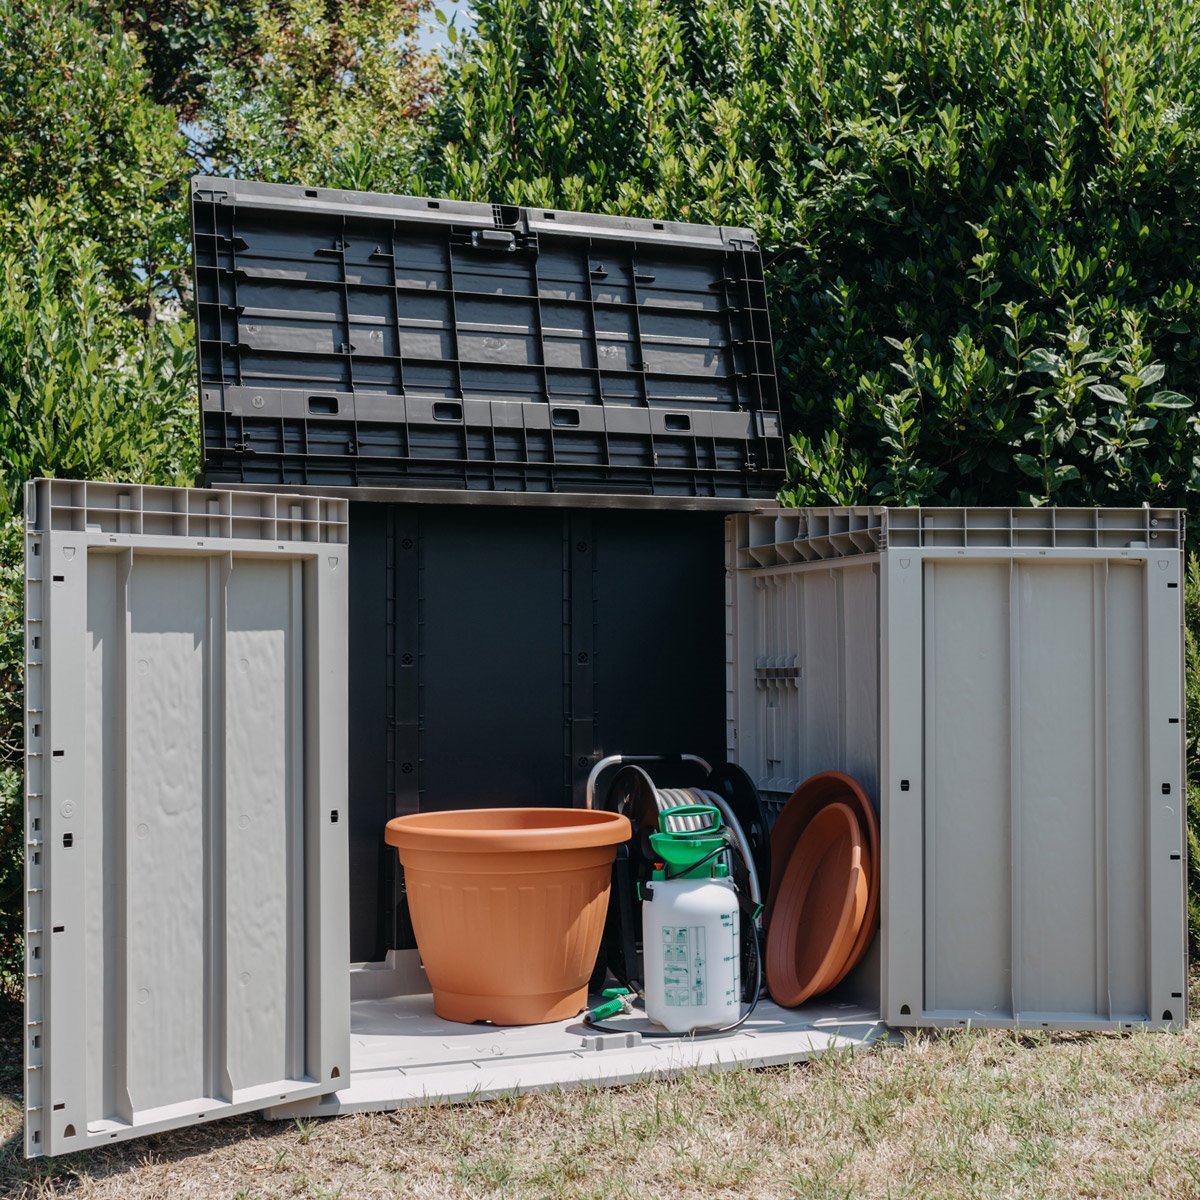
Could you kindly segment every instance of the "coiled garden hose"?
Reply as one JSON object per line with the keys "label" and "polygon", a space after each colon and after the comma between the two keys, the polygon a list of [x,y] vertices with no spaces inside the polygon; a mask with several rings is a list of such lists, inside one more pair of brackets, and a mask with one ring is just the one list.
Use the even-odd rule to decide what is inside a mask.
{"label": "coiled garden hose", "polygon": [[[755,906],[761,906],[764,900],[749,840],[727,800],[717,792],[696,787],[656,789],[659,811],[679,806],[701,804],[716,807],[732,835],[748,877],[750,898]],[[684,832],[700,828],[701,817],[684,817],[679,819],[678,828]]]}

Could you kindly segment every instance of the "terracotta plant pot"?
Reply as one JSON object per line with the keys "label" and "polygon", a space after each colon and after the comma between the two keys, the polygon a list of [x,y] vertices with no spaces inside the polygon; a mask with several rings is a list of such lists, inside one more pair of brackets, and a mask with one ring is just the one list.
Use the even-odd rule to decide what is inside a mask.
{"label": "terracotta plant pot", "polygon": [[502,1025],[546,1023],[575,1016],[587,1006],[587,981],[595,963],[604,924],[615,848],[631,836],[630,821],[618,813],[575,809],[513,808],[422,813],[396,818],[386,824],[385,839],[399,851],[416,939],[432,989],[436,1015],[458,1022],[488,1021]]}

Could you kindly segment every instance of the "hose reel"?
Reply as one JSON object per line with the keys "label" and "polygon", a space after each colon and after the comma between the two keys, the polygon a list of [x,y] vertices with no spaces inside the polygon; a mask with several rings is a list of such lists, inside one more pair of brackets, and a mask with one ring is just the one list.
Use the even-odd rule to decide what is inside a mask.
{"label": "hose reel", "polygon": [[[757,923],[770,886],[770,846],[768,822],[758,792],[746,772],[733,764],[723,764],[714,770],[695,756],[628,757],[614,756],[597,763],[588,782],[588,807],[594,806],[596,785],[603,771],[615,766],[619,767],[604,793],[601,807],[627,815],[634,829],[631,841],[617,851],[604,935],[592,983],[600,988],[608,971],[626,985],[640,986],[643,981],[640,885],[650,880],[656,858],[649,836],[659,830],[660,812],[683,805],[709,804],[719,810],[738,852],[726,855],[739,895],[744,901],[744,929]],[[677,775],[684,763],[689,773],[704,776],[698,786],[658,788],[648,768]],[[743,938],[743,990],[747,1003],[755,974],[755,938]]]}

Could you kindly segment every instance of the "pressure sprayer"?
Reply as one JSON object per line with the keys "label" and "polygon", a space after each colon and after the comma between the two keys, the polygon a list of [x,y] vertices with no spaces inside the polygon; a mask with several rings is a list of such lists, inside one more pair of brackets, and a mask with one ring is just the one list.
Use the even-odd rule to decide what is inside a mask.
{"label": "pressure sprayer", "polygon": [[[742,899],[730,875],[728,854],[743,854],[740,844],[729,837],[718,808],[707,805],[683,805],[661,811],[658,830],[649,839],[657,859],[650,881],[641,887],[644,960],[645,964],[644,1005],[647,1017],[668,1032],[648,1036],[693,1036],[697,1034],[727,1032],[743,1024],[755,1009],[761,986],[760,948],[757,944],[756,905],[750,905],[748,927],[756,942],[755,965],[756,981],[746,1013],[739,1018]],[[632,1012],[633,993],[626,987],[606,990],[607,1002],[588,1012],[584,1021],[593,1026],[618,1012]]]}

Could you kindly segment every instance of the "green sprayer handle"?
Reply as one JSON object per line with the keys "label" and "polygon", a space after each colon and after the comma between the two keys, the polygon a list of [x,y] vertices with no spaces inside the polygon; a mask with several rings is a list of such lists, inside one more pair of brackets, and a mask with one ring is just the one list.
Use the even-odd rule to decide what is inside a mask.
{"label": "green sprayer handle", "polygon": [[[722,826],[722,817],[719,809],[714,806],[703,804],[691,804],[678,806],[663,810],[659,813],[659,826],[661,832],[672,835],[677,834],[687,837],[718,832]],[[668,820],[676,821],[689,817],[698,817],[707,818],[709,823],[699,829],[691,830],[673,829],[668,827]]]}

